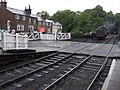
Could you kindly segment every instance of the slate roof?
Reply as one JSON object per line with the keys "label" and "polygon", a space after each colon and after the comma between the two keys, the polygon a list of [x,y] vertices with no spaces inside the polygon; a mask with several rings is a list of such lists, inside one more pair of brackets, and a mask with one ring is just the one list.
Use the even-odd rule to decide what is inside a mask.
{"label": "slate roof", "polygon": [[[26,16],[26,14],[24,10],[21,10],[13,8],[7,7],[7,11],[8,10],[11,12],[15,14],[17,14],[21,15]],[[35,16],[35,15],[31,14],[30,17],[38,18]]]}

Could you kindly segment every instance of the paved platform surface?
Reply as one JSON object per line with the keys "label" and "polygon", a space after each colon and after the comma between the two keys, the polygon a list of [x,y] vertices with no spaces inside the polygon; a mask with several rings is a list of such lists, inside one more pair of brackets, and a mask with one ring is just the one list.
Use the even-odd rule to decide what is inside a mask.
{"label": "paved platform surface", "polygon": [[53,50],[60,51],[58,50],[63,49],[69,46],[74,43],[78,43],[77,42],[63,41],[29,41],[29,48],[36,49],[37,52],[44,51],[55,51]]}
{"label": "paved platform surface", "polygon": [[111,66],[108,76],[106,79],[102,88],[102,90],[120,90],[120,59],[115,59],[117,60],[114,59]]}

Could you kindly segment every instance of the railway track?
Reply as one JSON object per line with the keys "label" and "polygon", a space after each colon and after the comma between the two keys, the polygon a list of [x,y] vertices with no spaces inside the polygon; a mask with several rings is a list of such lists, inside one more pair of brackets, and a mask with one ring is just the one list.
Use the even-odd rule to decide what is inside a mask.
{"label": "railway track", "polygon": [[[97,70],[98,72],[102,66],[106,66],[104,65],[107,59],[103,58],[93,57],[93,53],[94,53],[98,50],[96,50],[90,55],[83,55],[72,53],[65,53],[61,52],[52,54],[39,59],[37,59],[33,61],[29,62],[4,70],[0,72],[0,89],[5,90],[34,90],[32,89],[39,90],[49,90],[47,89],[53,90],[57,90],[56,88],[57,84],[62,83],[60,82],[64,80],[64,78],[70,78],[68,77],[72,74],[70,73],[76,72],[77,69],[81,69],[83,72],[87,69],[84,70],[84,68],[91,68],[94,70],[88,70],[88,72],[91,71],[92,74],[95,69],[97,74]],[[92,44],[87,46],[86,46],[80,49],[76,50],[76,52],[80,50],[81,50],[85,49],[94,44]],[[95,62],[97,60],[99,60],[99,58],[101,62]],[[98,49],[102,48],[105,45],[101,46]],[[96,75],[94,75],[90,77],[94,77]],[[87,75],[89,75],[89,73],[85,74]],[[90,63],[93,62],[94,61],[94,63]],[[85,75],[83,76],[87,77]],[[86,64],[88,65],[85,65]]]}
{"label": "railway track", "polygon": [[[107,37],[104,39],[99,40],[99,39],[96,38],[82,38],[82,37],[74,41],[78,41],[78,42],[86,42],[86,43],[108,43],[109,42],[109,44],[112,44],[113,42],[109,42],[112,39],[114,41],[114,39],[116,39],[116,37],[117,35],[114,34],[109,34],[109,35],[107,35]],[[113,39],[113,38],[115,38]],[[79,40],[79,39],[81,39]]]}
{"label": "railway track", "polygon": [[[90,88],[93,86],[95,87],[96,86],[95,81],[98,80],[98,76],[100,76],[100,74],[104,69],[109,59],[108,60],[109,54],[111,50],[110,50],[106,58],[94,57],[92,55],[83,60],[83,61],[76,66],[61,77],[51,84],[44,89],[45,90],[94,90]],[[112,50],[113,45],[111,48]],[[102,84],[104,82],[103,80]]]}
{"label": "railway track", "polygon": [[[59,56],[61,56],[61,53],[55,53],[50,55],[49,55],[39,59],[37,59],[33,61],[28,62],[23,64],[18,65],[4,70],[0,71],[0,86],[3,87],[5,86],[6,88],[6,85],[16,81],[17,80],[22,79],[20,78],[26,77],[26,76],[38,71],[48,67],[57,63],[59,63],[59,62],[67,57],[69,57],[69,53],[68,55],[65,53],[62,54],[64,55],[63,59]],[[91,44],[91,45],[83,47],[83,48],[79,50],[81,50],[90,46],[94,44]],[[17,85],[15,86],[19,86],[21,85]]]}
{"label": "railway track", "polygon": [[99,74],[96,80],[95,78],[95,82],[94,80],[90,85],[87,90],[101,90],[105,80],[109,72],[111,66],[112,60],[113,59],[109,59],[106,64],[106,65],[103,69]]}

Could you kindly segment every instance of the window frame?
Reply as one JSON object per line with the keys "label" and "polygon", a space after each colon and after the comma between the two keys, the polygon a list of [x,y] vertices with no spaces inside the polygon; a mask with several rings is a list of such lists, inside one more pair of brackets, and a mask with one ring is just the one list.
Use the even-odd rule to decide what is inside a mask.
{"label": "window frame", "polygon": [[23,16],[23,20],[26,20],[26,16]]}
{"label": "window frame", "polygon": [[16,14],[15,17],[15,19],[20,19],[20,15]]}

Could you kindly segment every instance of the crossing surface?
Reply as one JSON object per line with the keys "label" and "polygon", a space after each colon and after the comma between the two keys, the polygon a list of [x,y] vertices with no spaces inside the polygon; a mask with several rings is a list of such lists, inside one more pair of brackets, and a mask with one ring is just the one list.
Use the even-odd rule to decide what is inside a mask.
{"label": "crossing surface", "polygon": [[[45,51],[57,51],[64,52],[68,52],[72,53],[76,51],[78,48],[81,49],[84,47],[86,47],[88,46],[90,47],[81,51],[76,52],[78,53],[85,54],[91,54],[91,52],[97,49],[97,47],[98,49],[100,45],[101,46],[104,44],[94,43],[89,43],[79,42],[63,41],[30,41],[29,44],[29,48],[33,48],[34,49],[38,52]],[[100,49],[102,50],[96,51],[98,52],[94,55],[99,56],[106,56],[108,51],[109,51],[111,46],[113,45],[111,44],[107,44],[105,45]],[[120,53],[120,47],[119,49],[118,45],[114,45],[112,51],[111,49],[110,57],[119,57]],[[89,46],[90,44],[91,46]]]}

